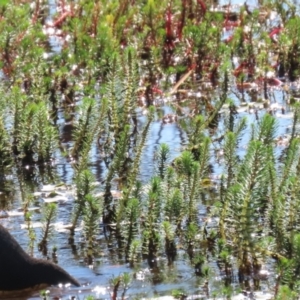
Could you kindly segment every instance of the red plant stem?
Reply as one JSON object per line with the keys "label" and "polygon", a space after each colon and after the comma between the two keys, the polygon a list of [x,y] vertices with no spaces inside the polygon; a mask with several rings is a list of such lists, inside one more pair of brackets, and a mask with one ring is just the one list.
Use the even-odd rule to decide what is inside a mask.
{"label": "red plant stem", "polygon": [[269,37],[273,40],[271,41],[277,42],[275,38],[275,35],[278,35],[282,30],[282,28],[281,27],[277,27],[273,29],[269,34]]}
{"label": "red plant stem", "polygon": [[65,12],[52,24],[52,27],[57,27],[61,26],[61,24],[65,21],[67,17],[72,16],[71,12],[69,11]]}
{"label": "red plant stem", "polygon": [[156,86],[158,85],[152,87],[152,89],[153,93],[161,95],[163,95],[163,91]]}
{"label": "red plant stem", "polygon": [[205,14],[207,9],[206,6],[206,5],[203,0],[197,0],[198,4],[202,7],[201,8],[203,15]]}
{"label": "red plant stem", "polygon": [[174,48],[174,39],[172,31],[172,15],[170,6],[169,6],[166,13],[166,24],[165,22],[166,36],[165,45],[166,49],[171,50],[175,49]]}
{"label": "red plant stem", "polygon": [[38,0],[36,0],[35,9],[32,19],[32,24],[35,24],[38,18],[40,10],[40,1]]}
{"label": "red plant stem", "polygon": [[172,35],[172,27],[171,29],[172,23],[172,16],[170,7],[168,7],[166,15],[166,23],[165,27],[166,29],[166,34],[167,38],[170,38]]}
{"label": "red plant stem", "polygon": [[182,9],[180,22],[178,24],[178,31],[177,29],[178,35],[178,39],[181,40],[182,38],[182,31],[185,24],[186,8],[187,4],[187,0],[182,0]]}
{"label": "red plant stem", "polygon": [[254,65],[253,63],[248,61],[243,61],[233,72],[234,76],[238,77],[240,75],[243,73],[246,73],[252,75],[254,74]]}

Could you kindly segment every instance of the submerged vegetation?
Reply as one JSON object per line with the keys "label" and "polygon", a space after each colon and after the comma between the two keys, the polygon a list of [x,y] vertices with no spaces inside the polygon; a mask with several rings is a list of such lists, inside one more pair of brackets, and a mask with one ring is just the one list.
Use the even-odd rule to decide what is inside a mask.
{"label": "submerged vegetation", "polygon": [[[179,258],[187,260],[191,271],[199,280],[197,284],[198,293],[207,298],[222,296],[228,299],[242,289],[246,294],[261,290],[265,279],[273,276],[267,292],[275,299],[296,299],[300,291],[300,183],[300,157],[299,122],[300,18],[297,4],[286,1],[260,1],[257,7],[246,3],[238,6],[222,5],[216,1],[189,0],[103,1],[1,1],[0,6],[0,94],[0,149],[1,211],[15,207],[16,193],[20,199],[29,238],[30,253],[36,247],[46,256],[56,233],[52,225],[63,218],[64,228],[68,230],[68,245],[74,257],[82,259],[87,266],[95,266],[106,252],[114,249],[118,263],[127,263],[131,270],[109,280],[111,299],[124,299],[142,263],[147,262],[155,283],[169,281],[159,273],[161,268],[174,268]],[[155,123],[162,127],[176,124],[181,136],[180,151],[175,151],[172,142],[157,143],[150,134]],[[290,129],[283,137],[278,112],[290,120]],[[179,289],[168,292],[176,298],[185,299],[189,292]],[[42,220],[42,230],[37,236],[31,220]],[[152,142],[156,147],[150,158],[145,156],[145,150]],[[59,252],[55,246],[51,255],[55,261]],[[41,208],[41,215],[30,209],[36,205]],[[72,197],[65,197],[68,190]]]}

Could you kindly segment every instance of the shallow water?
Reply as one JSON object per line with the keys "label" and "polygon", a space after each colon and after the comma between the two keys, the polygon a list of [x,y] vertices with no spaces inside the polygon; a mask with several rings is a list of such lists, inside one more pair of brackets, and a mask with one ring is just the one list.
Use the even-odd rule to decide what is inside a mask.
{"label": "shallow water", "polygon": [[[189,299],[208,299],[209,295],[203,288],[206,279],[194,276],[194,269],[191,265],[188,257],[184,251],[179,250],[178,256],[173,266],[169,267],[165,256],[160,257],[157,270],[151,270],[147,262],[143,261],[133,269],[128,266],[122,257],[120,258],[113,244],[105,238],[101,226],[98,241],[100,255],[96,258],[93,266],[88,266],[84,259],[83,249],[81,245],[81,226],[77,229],[75,237],[76,253],[72,250],[68,242],[69,231],[62,226],[69,222],[71,212],[74,199],[73,194],[73,187],[63,187],[55,189],[62,194],[58,198],[58,212],[54,231],[48,246],[49,252],[47,256],[51,256],[51,249],[57,246],[58,264],[64,268],[82,284],[82,288],[59,288],[53,287],[49,288],[50,297],[59,296],[67,299],[74,296],[78,299],[83,299],[88,295],[92,295],[100,299],[110,299],[110,280],[125,272],[133,275],[132,281],[126,293],[129,297],[146,298],[157,296],[170,295],[172,290],[181,288],[195,297]],[[172,159],[178,156],[187,141],[187,137],[183,133],[178,123],[164,124],[158,118],[151,126],[148,141],[143,153],[140,174],[142,180],[145,184],[154,172],[154,153],[161,142],[167,143],[171,148]],[[24,249],[29,249],[29,239],[23,214],[20,210],[22,203],[20,191],[16,190],[13,199],[12,207],[7,212],[10,217],[0,219],[1,224],[8,228],[11,233],[18,241]],[[40,208],[45,200],[47,201],[46,195],[55,186],[35,184],[32,191],[38,192],[34,204],[35,212],[32,216],[32,221],[31,225],[34,229],[36,236],[36,242],[38,242],[41,234],[41,217]],[[292,115],[282,97],[282,91],[275,91],[277,106],[284,106],[287,111],[283,115],[280,109],[274,112],[278,121],[278,136],[285,136],[290,130]],[[53,172],[58,177],[58,182],[71,183],[73,174],[72,166],[63,157],[58,157],[53,166]],[[241,157],[245,153],[250,131],[250,124],[257,122],[255,114],[240,105],[238,118],[246,116],[248,120],[248,128],[245,133],[240,144],[239,154]],[[92,168],[100,189],[104,174],[104,166],[98,166],[101,162],[98,151],[93,148]],[[212,259],[209,263],[213,273],[208,288],[210,292],[216,290],[221,286],[223,279],[220,275],[217,267]],[[213,169],[212,178],[217,178],[221,175],[223,167],[222,160],[217,162],[216,157],[212,155],[211,162]],[[211,205],[214,196],[207,194],[203,203],[199,209],[199,218],[206,218],[206,205]],[[261,290],[267,293],[272,286],[272,264],[267,268],[271,275],[266,280],[261,282]],[[228,113],[224,108],[221,115],[220,125],[222,126],[222,119]],[[44,257],[35,247],[33,256]],[[171,108],[166,106],[162,108],[164,114],[171,112]],[[279,156],[284,147],[277,146],[277,155]],[[262,109],[257,112],[260,118],[266,111]],[[39,299],[39,293],[37,293],[28,299]],[[142,115],[139,120],[141,126],[145,119]],[[216,151],[212,145],[212,154]],[[12,178],[13,182],[17,182],[17,178]],[[232,99],[238,100],[231,94]],[[219,135],[217,131],[215,137]]]}
{"label": "shallow water", "polygon": [[[212,271],[210,285],[205,289],[205,278],[197,277],[185,251],[180,250],[173,266],[169,266],[165,257],[160,257],[158,269],[152,270],[146,261],[141,262],[133,269],[119,256],[114,244],[106,239],[103,233],[103,228],[99,226],[98,246],[101,250],[92,267],[88,265],[84,260],[80,225],[75,236],[76,253],[68,244],[69,231],[62,227],[69,222],[74,199],[74,189],[71,185],[74,172],[72,164],[57,151],[57,157],[51,169],[51,175],[56,178],[55,182],[61,182],[69,187],[61,190],[62,195],[58,202],[58,212],[55,229],[49,243],[49,254],[51,258],[51,249],[57,246],[58,264],[64,268],[83,285],[79,288],[70,287],[66,288],[50,287],[49,292],[50,298],[59,297],[70,300],[73,295],[77,299],[83,299],[90,294],[99,299],[110,299],[111,287],[110,280],[125,272],[133,275],[132,281],[126,293],[129,299],[138,299],[170,295],[172,290],[182,288],[191,296],[187,299],[209,299],[213,291],[218,291],[221,287],[224,280],[213,260],[208,260]],[[152,124],[146,145],[143,152],[140,169],[140,179],[145,185],[154,173],[154,155],[155,151],[161,143],[167,143],[171,149],[171,160],[177,157],[187,143],[187,137],[179,123],[164,124],[158,116]],[[7,211],[9,218],[0,218],[0,223],[6,227],[21,245],[25,249],[29,250],[29,239],[23,214],[19,211],[22,206],[22,192],[17,174],[13,174],[10,179],[16,190],[12,196],[7,196],[13,200],[11,206]],[[42,192],[35,197],[34,206],[37,210],[33,215],[31,224],[34,228],[37,243],[41,235],[41,213],[40,209],[46,198],[46,193],[44,184],[51,183],[49,177],[40,178],[40,173],[36,171],[37,176],[24,185],[31,192]],[[283,97],[283,93],[279,90],[274,90],[276,103],[270,104],[279,108],[273,112],[278,121],[278,130],[277,135],[282,137],[290,133],[292,114]],[[239,101],[234,94],[229,95],[238,105],[238,118],[246,116],[248,120],[248,126],[242,139],[238,154],[242,157],[246,150],[250,132],[250,123],[258,123],[254,110],[241,106]],[[101,159],[98,149],[95,145],[92,150],[91,168],[99,184],[105,177],[105,167]],[[262,295],[257,295],[253,299],[268,299],[268,292],[272,290],[275,271],[274,273],[271,259],[267,267],[270,275],[260,284]],[[211,162],[213,170],[211,175],[213,180],[217,181],[223,171],[222,156],[219,160],[215,155],[211,155]],[[207,193],[199,209],[200,218],[205,218],[207,211],[205,206],[213,204],[214,194]],[[57,122],[64,136],[70,135],[70,127],[65,122],[62,111]],[[53,52],[59,52],[61,47],[57,38],[49,37]],[[163,116],[174,111],[170,106],[166,105],[160,108]],[[224,118],[228,112],[226,108],[222,110],[219,130],[222,129]],[[259,118],[267,111],[256,104]],[[211,153],[217,153],[221,150],[216,143],[212,145]],[[55,13],[55,6],[54,1],[49,1],[51,8],[50,16]],[[276,149],[276,155],[280,155],[285,146],[279,145]],[[138,120],[141,128],[145,122],[146,118],[141,115]],[[247,295],[237,294],[236,299],[251,299]],[[35,247],[33,253],[35,257],[44,257]],[[25,299],[41,299],[38,292],[31,297]],[[71,148],[71,142],[67,138],[64,144],[67,148]],[[257,7],[257,2],[249,0],[248,4]],[[213,134],[211,138],[218,138],[218,131]],[[239,0],[229,2],[233,4],[240,4]],[[237,279],[232,285],[238,289]],[[285,108],[285,113],[281,113],[281,107]],[[101,184],[98,185],[99,191],[101,191]],[[228,3],[221,0],[222,4]]]}

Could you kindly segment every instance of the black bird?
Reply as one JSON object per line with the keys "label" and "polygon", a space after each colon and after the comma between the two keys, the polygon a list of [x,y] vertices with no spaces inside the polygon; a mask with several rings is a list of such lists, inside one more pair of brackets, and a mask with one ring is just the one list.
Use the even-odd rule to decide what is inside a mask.
{"label": "black bird", "polygon": [[60,283],[70,283],[76,286],[80,286],[79,282],[75,279],[59,266],[49,261],[33,258],[24,251],[18,243],[4,227],[0,225],[0,299],[4,297],[8,297],[11,295],[22,294],[46,287],[52,285],[56,285]]}

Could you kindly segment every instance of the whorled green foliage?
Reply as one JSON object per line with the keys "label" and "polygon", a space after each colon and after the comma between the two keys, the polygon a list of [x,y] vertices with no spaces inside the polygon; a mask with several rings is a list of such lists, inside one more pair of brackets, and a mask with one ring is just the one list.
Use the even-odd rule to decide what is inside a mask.
{"label": "whorled green foliage", "polygon": [[299,139],[295,139],[290,143],[284,163],[282,167],[282,169],[279,186],[278,188],[279,190],[284,189],[287,184],[288,184],[289,178],[291,175],[296,174],[298,165],[299,163],[299,157],[300,143]]}
{"label": "whorled green foliage", "polygon": [[[30,12],[30,8],[28,5],[24,6],[16,5],[6,5],[0,8],[5,11],[5,13],[8,18],[5,18],[5,22],[1,22],[0,29],[1,33],[0,38],[0,47],[5,54],[1,63],[1,67],[8,73],[14,77],[14,67],[15,67],[12,63],[12,58],[21,47],[20,47],[18,39],[20,39],[20,35],[23,34],[24,30],[28,30],[29,26],[29,21],[28,16]],[[18,19],[18,22],[14,21]],[[19,76],[19,74],[16,75]]]}
{"label": "whorled green foliage", "polygon": [[186,211],[183,199],[182,193],[179,187],[180,183],[180,180],[177,180],[176,174],[173,168],[169,166],[170,149],[167,144],[161,144],[158,149],[155,156],[155,167],[156,173],[162,180],[162,189],[165,196],[164,207],[165,215],[165,219],[180,227],[184,216]]}
{"label": "whorled green foliage", "polygon": [[10,92],[13,100],[12,106],[13,116],[13,130],[12,128],[13,140],[12,149],[15,155],[27,163],[41,162],[41,163],[49,161],[52,157],[57,146],[58,131],[51,123],[49,112],[46,104],[42,101],[32,102],[25,94],[21,94],[20,89],[15,88]]}
{"label": "whorled green foliage", "polygon": [[153,177],[150,182],[149,188],[147,192],[145,203],[145,207],[143,211],[145,218],[144,224],[144,228],[142,228],[142,236],[144,251],[144,253],[154,257],[157,256],[160,245],[160,239],[159,235],[160,229],[160,222],[162,217],[161,212],[162,214],[163,196],[161,184],[161,179],[158,177]]}
{"label": "whorled green foliage", "polygon": [[[294,268],[293,264],[293,260],[290,260],[285,258],[280,260],[277,264],[277,272],[278,274],[276,288],[277,286],[277,290],[275,293],[276,299],[294,299],[294,298],[290,296],[294,295],[295,296],[294,292],[292,290],[290,285],[293,281],[294,280],[293,275],[293,268]],[[282,297],[283,298],[278,298],[278,297]]]}
{"label": "whorled green foliage", "polygon": [[127,155],[129,135],[130,125],[125,125],[116,145],[116,151],[114,155],[112,163],[109,166],[108,172],[106,178],[105,186],[104,203],[104,210],[103,212],[105,216],[104,220],[108,223],[112,222],[115,217],[111,214],[116,214],[111,208],[112,197],[111,192],[112,181],[114,177],[117,172],[121,167],[126,159],[127,159]]}
{"label": "whorled green foliage", "polygon": [[265,213],[265,219],[268,223],[265,229],[265,233],[274,236],[276,240],[277,248],[276,250],[282,253],[285,252],[284,248],[290,244],[288,236],[294,232],[290,230],[294,227],[286,226],[297,216],[298,198],[296,195],[299,187],[296,178],[298,170],[299,154],[299,141],[293,140],[291,143],[283,161],[280,165],[279,169],[276,169],[274,154],[269,151],[271,154],[268,163],[269,183],[268,187],[269,191],[269,199]]}
{"label": "whorled green foliage", "polygon": [[137,88],[138,84],[137,59],[135,52],[131,47],[124,52],[122,57],[116,55],[112,55],[112,66],[109,74],[104,96],[108,104],[108,117],[106,126],[108,127],[108,134],[111,144],[103,143],[105,147],[110,147],[113,152],[124,129],[124,125],[129,125],[136,126],[136,116],[135,110],[137,107]]}
{"label": "whorled green foliage", "polygon": [[208,161],[209,145],[210,141],[208,138],[203,140],[203,143],[199,149],[200,156],[199,157],[199,161],[195,161],[194,156],[191,151],[185,151],[177,158],[175,162],[175,166],[178,172],[180,183],[184,201],[187,203],[187,223],[195,222],[197,217],[197,198],[201,189],[200,183],[206,174],[207,169],[208,165]]}
{"label": "whorled green foliage", "polygon": [[255,135],[255,139],[259,140],[260,141],[265,145],[273,145],[276,136],[278,125],[277,120],[269,114],[265,114],[261,119],[259,123],[259,125],[256,129]]}
{"label": "whorled green foliage", "polygon": [[224,152],[225,163],[227,168],[227,186],[229,187],[236,173],[237,161],[236,148],[237,150],[237,137],[235,133],[233,132],[228,132],[225,137]]}
{"label": "whorled green foliage", "polygon": [[36,234],[34,230],[31,222],[32,214],[31,212],[27,212],[24,216],[28,233],[29,241],[28,250],[29,248],[29,252],[33,257],[35,243],[36,239]]}
{"label": "whorled green foliage", "polygon": [[43,217],[42,221],[43,225],[42,230],[42,235],[41,240],[39,243],[39,248],[45,255],[47,252],[47,242],[51,234],[53,229],[51,226],[54,222],[57,214],[57,206],[54,202],[49,204],[45,204],[43,208]]}
{"label": "whorled green foliage", "polygon": [[131,266],[133,267],[136,262],[137,262],[138,258],[140,255],[142,251],[141,250],[141,243],[139,239],[135,239],[131,242],[128,254],[128,260]]}
{"label": "whorled green foliage", "polygon": [[[96,205],[96,211],[98,211],[98,207],[95,203],[96,200],[94,200],[93,195],[95,188],[94,184],[95,180],[93,175],[90,170],[84,170],[77,174],[75,179],[77,191],[75,201],[73,208],[71,219],[71,235],[73,235],[78,222],[80,218],[84,215],[86,209],[89,204],[91,208],[87,210],[91,213],[94,211],[90,210],[93,209],[93,205]],[[92,218],[91,220],[93,221],[94,215],[92,214]]]}
{"label": "whorled green foliage", "polygon": [[32,157],[36,151],[37,143],[37,133],[34,132],[37,130],[36,126],[35,117],[38,111],[38,107],[35,103],[31,103],[26,106],[21,115],[17,133],[15,137],[16,141],[17,141],[16,145],[16,149],[17,153],[19,153],[20,157],[24,158],[29,161],[34,159]]}
{"label": "whorled green foliage", "polygon": [[162,207],[164,195],[163,196],[162,189],[161,180],[159,177],[155,176],[156,177],[152,177],[149,184],[149,188],[147,192],[147,201],[146,199],[147,207],[147,211],[149,218],[149,222],[152,227],[152,224],[157,224],[159,221],[161,217]]}
{"label": "whorled green foliage", "polygon": [[205,136],[203,130],[205,126],[205,120],[203,116],[199,115],[191,120],[190,126],[187,128],[187,132],[189,137],[189,147],[196,161],[198,159],[200,155],[200,150],[199,150],[201,142],[202,142]]}
{"label": "whorled green foliage", "polygon": [[175,187],[165,193],[166,197],[164,209],[165,211],[165,216],[168,220],[174,224],[176,224],[180,227],[181,223],[184,218],[186,211],[186,207],[184,204],[183,197],[182,193],[180,189]]}
{"label": "whorled green foliage", "polygon": [[297,133],[297,124],[299,124],[300,118],[300,105],[299,103],[295,103],[293,106],[294,114],[293,119],[292,130],[291,134],[290,143],[292,142],[295,137],[296,139]]}
{"label": "whorled green foliage", "polygon": [[[132,199],[129,199],[126,207],[125,208],[125,218],[123,219],[127,220],[122,224],[122,230],[121,228],[123,239],[124,239],[125,249],[125,256],[128,257],[130,253],[131,250],[133,251],[131,260],[134,261],[133,257],[137,256],[135,250],[131,249],[132,246],[133,240],[137,238],[138,234],[138,222],[140,214],[140,204],[139,200],[135,198],[130,198]],[[136,249],[136,247],[133,248]]]}
{"label": "whorled green foliage", "polygon": [[284,299],[288,299],[295,300],[297,299],[298,293],[294,291],[286,285],[281,285],[278,290],[275,296],[276,296],[276,300]]}
{"label": "whorled green foliage", "polygon": [[188,249],[187,250],[190,257],[191,258],[193,257],[194,253],[194,247],[197,240],[197,236],[199,232],[199,228],[197,223],[192,222],[190,223],[189,223],[187,227],[184,235],[185,241],[186,244]]}
{"label": "whorled green foliage", "polygon": [[207,177],[209,164],[210,156],[210,152],[211,140],[209,137],[205,137],[202,142],[201,144],[200,151],[200,155],[198,160],[199,164],[199,179],[201,180],[205,178],[206,175]]}
{"label": "whorled green foliage", "polygon": [[[122,84],[120,76],[117,71],[118,70],[116,65],[119,63],[117,56],[112,55],[112,67],[108,75],[108,81],[106,87],[106,92],[104,96],[107,100],[109,104],[108,113],[108,127],[116,140],[119,134],[119,130],[120,122],[118,117],[122,112],[122,106],[123,106],[121,93],[122,91]],[[109,146],[114,146],[112,145],[106,145]]]}
{"label": "whorled green foliage", "polygon": [[98,137],[101,131],[107,112],[107,101],[103,98],[100,104],[96,104],[96,100],[89,98],[84,98],[82,103],[79,109],[79,118],[76,123],[75,127],[74,136],[75,141],[71,153],[72,157],[74,155],[77,160],[75,167],[76,168],[76,172],[80,172],[88,167],[89,159],[89,153],[91,149],[93,144]]}
{"label": "whorled green foliage", "polygon": [[94,140],[92,135],[94,126],[95,125],[96,117],[95,110],[96,112],[95,106],[96,104],[94,99],[88,98],[83,98],[83,102],[78,108],[78,118],[75,125],[75,129],[73,134],[74,138],[74,143],[71,154],[72,157],[78,158],[83,150],[86,144],[88,145]]}
{"label": "whorled green foliage", "polygon": [[299,77],[299,70],[300,60],[299,62],[300,40],[299,36],[300,30],[300,20],[299,16],[295,16],[288,19],[286,23],[286,28],[285,32],[280,39],[284,44],[288,46],[282,49],[282,51],[284,58],[284,66],[287,71],[289,79],[293,81]]}
{"label": "whorled green foliage", "polygon": [[[158,150],[158,153],[163,150],[164,155],[158,156],[162,159],[156,161],[157,166],[156,169],[157,177],[152,177],[146,198],[143,201],[145,209],[143,209],[144,220],[142,230],[142,237],[144,253],[148,254],[149,258],[155,259],[162,247],[162,241],[159,237],[160,235],[165,236],[164,248],[170,264],[174,260],[177,252],[175,241],[176,235],[182,236],[186,240],[187,246],[193,252],[195,237],[200,233],[197,215],[198,204],[200,204],[198,199],[201,188],[201,181],[207,173],[208,162],[206,162],[210,139],[203,139],[203,143],[201,146],[201,155],[199,156],[200,162],[196,162],[193,155],[190,151],[184,151],[174,162],[174,168],[170,167],[165,167],[165,162],[167,159],[167,153],[168,147],[164,146]],[[187,221],[187,227],[182,228],[184,219]],[[158,226],[161,219],[163,226]],[[193,233],[188,234],[189,227]],[[163,176],[160,176],[162,172]],[[164,170],[164,172],[159,171]]]}
{"label": "whorled green foliage", "polygon": [[224,269],[225,272],[228,277],[232,276],[232,263],[231,259],[232,255],[231,247],[225,243],[227,242],[222,239],[221,237],[217,242],[216,248],[218,255],[218,265],[219,267]]}
{"label": "whorled green foliage", "polygon": [[122,112],[121,119],[119,115],[120,124],[119,125],[123,124],[127,124],[135,116],[135,112],[134,110],[137,106],[137,95],[138,79],[137,74],[138,76],[137,67],[138,67],[136,54],[134,48],[128,47],[124,53],[125,58],[124,63],[126,64],[124,77],[122,79],[125,90],[124,98],[122,108]]}
{"label": "whorled green foliage", "polygon": [[175,238],[175,231],[170,222],[166,221],[165,220],[162,224],[162,227],[165,239],[165,252],[167,256],[169,264],[172,264],[176,257],[177,253],[176,243]]}
{"label": "whorled green foliage", "polygon": [[254,128],[253,139],[249,142],[247,152],[240,164],[238,164],[236,153],[238,142],[236,133],[232,132],[227,133],[225,140],[225,156],[227,167],[227,189],[223,192],[221,200],[221,212],[219,226],[220,233],[223,240],[228,242],[237,252],[238,261],[241,273],[249,271],[253,266],[256,267],[258,256],[257,249],[260,239],[260,232],[264,230],[264,223],[261,221],[270,208],[269,195],[270,191],[269,184],[272,179],[272,170],[274,163],[273,143],[276,130],[276,123],[274,118],[266,114],[262,119],[257,128]]}
{"label": "whorled green foliage", "polygon": [[[123,196],[118,205],[116,215],[117,227],[117,231],[120,231],[120,227],[121,221],[124,216],[124,210],[127,206],[128,201],[134,189],[136,184],[136,180],[139,173],[140,168],[139,167],[143,149],[146,142],[149,130],[154,117],[154,108],[150,106],[149,110],[149,114],[148,119],[137,141],[137,145],[135,147],[133,156],[131,164],[130,163],[131,168],[129,173],[129,169],[123,170],[124,174],[128,174],[124,181]],[[128,160],[128,156],[126,151],[128,146],[128,140],[124,140],[124,142],[120,143],[120,150],[118,147],[118,152],[115,158],[117,163],[121,162],[125,159]],[[106,190],[110,186],[109,177],[107,177],[107,181]],[[109,170],[109,175],[111,175],[113,171]],[[128,134],[124,137],[128,138]]]}
{"label": "whorled green foliage", "polygon": [[58,133],[56,128],[50,123],[50,119],[49,112],[44,102],[41,102],[37,104],[36,120],[37,132],[37,149],[38,161],[41,162],[49,161],[57,148]]}
{"label": "whorled green foliage", "polygon": [[83,230],[84,236],[86,243],[86,257],[89,264],[91,264],[94,256],[97,252],[97,246],[96,239],[99,232],[99,222],[102,210],[100,199],[97,198],[91,194],[84,195],[85,201],[85,205],[83,211],[83,223],[84,221]]}
{"label": "whorled green foliage", "polygon": [[269,217],[272,230],[272,234],[276,239],[277,251],[288,257],[292,257],[292,246],[294,235],[298,232],[300,223],[299,214],[299,196],[300,187],[298,183],[298,167],[300,155],[300,145],[298,140],[293,140],[288,150],[284,163],[283,163],[281,176],[275,181],[276,185],[272,194],[272,204],[269,210]]}
{"label": "whorled green foliage", "polygon": [[[265,116],[257,128],[254,128],[252,139],[249,143],[246,155],[237,167],[230,161],[236,161],[234,155],[236,144],[235,133],[228,133],[225,138],[225,159],[229,167],[227,171],[230,178],[225,196],[221,202],[222,212],[220,220],[220,232],[224,240],[236,251],[241,273],[248,272],[253,267],[259,267],[258,262],[261,254],[267,254],[279,257],[283,260],[282,256],[291,257],[292,262],[281,266],[281,270],[283,281],[279,280],[279,284],[292,283],[296,275],[291,270],[297,269],[293,259],[295,255],[291,249],[296,249],[296,243],[294,238],[299,226],[298,209],[299,205],[298,200],[299,186],[295,177],[298,171],[299,153],[299,143],[295,138],[291,143],[284,160],[279,166],[281,176],[276,176],[274,151],[273,146],[276,129],[276,122],[271,116]],[[273,242],[269,242],[261,236],[261,231],[265,234],[274,236]]]}
{"label": "whorled green foliage", "polygon": [[261,212],[268,198],[268,189],[266,189],[268,181],[268,174],[266,166],[267,159],[265,149],[262,143],[258,141],[253,141],[249,144],[249,148],[238,173],[237,178],[234,184],[228,188],[227,196],[225,201],[229,201],[228,214],[226,223],[227,231],[227,237],[234,243],[234,247],[237,248],[239,265],[243,271],[247,272],[255,261],[257,257],[255,246],[259,238],[259,232],[263,229],[258,226],[261,216]]}
{"label": "whorled green foliage", "polygon": [[181,153],[180,157],[176,159],[175,164],[177,170],[179,175],[180,176],[189,181],[193,173],[195,159],[190,151],[185,151]]}
{"label": "whorled green foliage", "polygon": [[[233,100],[229,99],[228,101],[229,111],[228,117],[225,121],[225,126],[226,126],[228,131],[231,132],[235,131],[234,130],[234,125],[237,113],[236,108],[236,106]],[[228,81],[228,78],[227,79]],[[225,82],[224,83],[225,85]]]}
{"label": "whorled green foliage", "polygon": [[164,143],[162,144],[160,144],[158,149],[155,155],[155,159],[158,176],[164,179],[165,173],[169,162],[170,156],[170,149],[168,145]]}
{"label": "whorled green foliage", "polygon": [[[238,156],[236,153],[238,145],[239,140],[243,131],[246,127],[246,120],[247,119],[243,118],[236,124],[232,124],[232,130],[229,130],[225,135],[224,152],[225,164],[227,169],[226,171],[227,175],[226,186],[230,187],[232,180],[233,180],[236,173],[236,169],[238,165]],[[222,194],[221,197],[222,199]]]}
{"label": "whorled green foliage", "polygon": [[135,150],[133,160],[131,171],[129,174],[127,181],[126,179],[127,187],[125,190],[125,195],[124,199],[126,200],[126,197],[131,194],[132,190],[134,187],[136,179],[140,170],[140,163],[142,155],[142,152],[147,141],[148,134],[150,130],[150,128],[154,118],[155,108],[153,107],[149,107],[148,119],[140,134],[138,139],[137,140],[137,145],[135,146]]}
{"label": "whorled green foliage", "polygon": [[[124,53],[122,58],[117,56],[113,59],[113,67],[110,74],[104,97],[108,104],[108,117],[105,125],[108,129],[106,136],[101,137],[99,141],[99,145],[104,152],[104,160],[108,168],[108,172],[106,177],[104,203],[104,216],[105,222],[117,221],[117,231],[120,231],[120,223],[124,217],[124,213],[127,203],[136,184],[136,178],[139,172],[139,168],[141,156],[154,115],[154,109],[149,107],[149,112],[148,119],[138,138],[137,133],[137,121],[136,117],[137,99],[137,74],[136,55],[132,48],[128,48]],[[118,177],[119,181],[119,188],[123,187],[123,196],[115,212],[110,208],[112,197],[110,191],[112,187],[112,181],[114,177]]]}
{"label": "whorled green foliage", "polygon": [[120,290],[122,291],[121,296],[122,300],[123,298],[124,300],[126,291],[128,290],[130,285],[132,281],[132,278],[130,274],[126,272],[123,273],[118,276],[110,278],[111,297],[113,299],[118,299],[118,293]]}
{"label": "whorled green foliage", "polygon": [[12,166],[13,160],[12,162],[11,149],[11,145],[7,130],[6,130],[4,126],[3,120],[4,119],[0,118],[0,171],[4,176],[5,171],[10,170],[8,169]]}
{"label": "whorled green foliage", "polygon": [[118,139],[118,143],[116,144],[115,155],[114,153],[114,158],[111,165],[110,166],[109,173],[107,177],[107,182],[110,182],[114,175],[120,170],[123,165],[125,160],[126,160],[128,152],[128,145],[130,137],[130,125],[126,124],[122,129],[122,130]]}
{"label": "whorled green foliage", "polygon": [[179,187],[179,183],[177,180],[178,178],[177,173],[175,167],[176,160],[171,164],[172,165],[167,167],[164,180],[165,184],[166,191],[167,193],[175,186]]}

